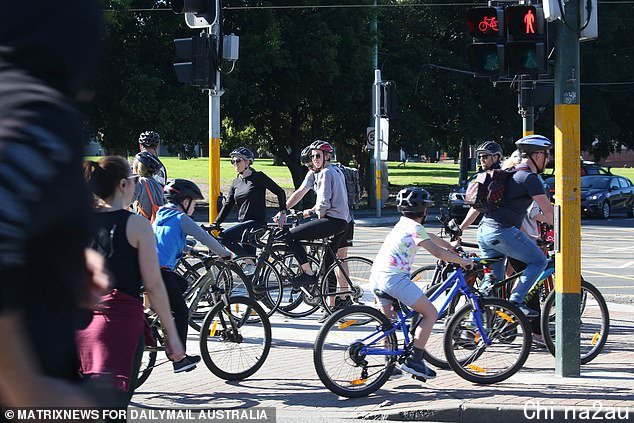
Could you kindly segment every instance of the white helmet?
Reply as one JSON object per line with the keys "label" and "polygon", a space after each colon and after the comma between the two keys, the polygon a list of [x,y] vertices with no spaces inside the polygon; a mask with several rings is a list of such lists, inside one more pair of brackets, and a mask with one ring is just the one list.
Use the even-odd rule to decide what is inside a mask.
{"label": "white helmet", "polygon": [[522,154],[529,155],[537,151],[541,151],[548,150],[552,148],[553,144],[548,138],[540,135],[529,135],[522,138],[514,143]]}

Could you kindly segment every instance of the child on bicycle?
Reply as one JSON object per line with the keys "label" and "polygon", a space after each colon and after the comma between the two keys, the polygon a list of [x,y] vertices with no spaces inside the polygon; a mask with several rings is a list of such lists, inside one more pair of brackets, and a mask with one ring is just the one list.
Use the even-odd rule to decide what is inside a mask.
{"label": "child on bicycle", "polygon": [[[397,299],[420,314],[423,319],[415,330],[413,342],[414,346],[413,353],[402,365],[402,370],[425,379],[434,379],[437,373],[427,367],[423,359],[424,348],[437,318],[437,310],[419,287],[410,279],[411,265],[420,246],[436,257],[444,261],[456,263],[464,267],[472,267],[472,262],[451,252],[452,244],[432,234],[428,234],[423,225],[427,215],[427,210],[433,203],[428,192],[421,188],[405,188],[398,193],[397,198],[398,211],[403,215],[384,241],[374,261],[371,273],[371,284],[377,289]],[[394,311],[389,300],[377,298],[381,305],[381,311],[390,318],[394,318]]]}
{"label": "child on bicycle", "polygon": [[[183,295],[187,288],[187,281],[181,276],[174,272],[176,266],[186,245],[186,238],[189,234],[205,245],[213,252],[223,258],[230,259],[233,255],[214,238],[197,225],[191,217],[195,209],[196,201],[204,198],[196,183],[183,179],[176,179],[164,187],[167,204],[159,209],[156,215],[156,219],[152,225],[156,237],[159,262],[162,276],[166,286],[174,319],[179,336],[184,346],[186,345],[189,315],[189,311]],[[193,369],[200,360],[199,356],[192,355],[173,363],[175,373]]]}

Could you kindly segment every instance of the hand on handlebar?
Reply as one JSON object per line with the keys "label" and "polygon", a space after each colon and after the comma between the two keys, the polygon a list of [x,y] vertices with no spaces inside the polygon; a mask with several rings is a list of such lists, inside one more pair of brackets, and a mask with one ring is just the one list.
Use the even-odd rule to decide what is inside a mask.
{"label": "hand on handlebar", "polygon": [[474,263],[471,259],[467,258],[461,258],[460,266],[467,270],[469,270],[473,268],[474,267]]}
{"label": "hand on handlebar", "polygon": [[287,215],[285,211],[280,211],[273,217],[273,221],[278,224],[278,227],[281,228],[286,224],[287,219]]}
{"label": "hand on handlebar", "polygon": [[307,209],[302,212],[302,213],[305,218],[309,218],[313,216],[316,216],[316,212],[312,209]]}

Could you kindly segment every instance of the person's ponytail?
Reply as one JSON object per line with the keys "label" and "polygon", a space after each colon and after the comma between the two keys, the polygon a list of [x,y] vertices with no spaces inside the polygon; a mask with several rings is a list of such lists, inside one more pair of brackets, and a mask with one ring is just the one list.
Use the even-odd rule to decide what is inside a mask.
{"label": "person's ponytail", "polygon": [[121,179],[127,178],[130,173],[130,168],[128,163],[123,157],[117,156],[106,156],[99,160],[99,162],[91,161],[84,162],[84,177],[92,193],[97,197],[103,201],[113,195]]}

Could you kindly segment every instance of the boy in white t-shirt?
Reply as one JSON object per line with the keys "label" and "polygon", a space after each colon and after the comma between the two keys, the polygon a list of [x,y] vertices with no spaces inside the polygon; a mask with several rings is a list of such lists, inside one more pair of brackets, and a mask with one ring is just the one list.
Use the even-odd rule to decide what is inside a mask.
{"label": "boy in white t-shirt", "polygon": [[[422,319],[414,334],[414,352],[403,364],[401,368],[409,373],[428,379],[434,378],[437,374],[427,367],[423,359],[423,350],[437,318],[437,310],[417,285],[412,282],[410,276],[412,263],[420,246],[436,257],[444,261],[458,264],[464,267],[471,267],[473,264],[471,260],[463,258],[449,251],[453,246],[448,242],[432,234],[428,234],[422,224],[427,216],[427,210],[433,203],[428,192],[421,188],[407,188],[400,191],[397,196],[397,205],[402,217],[385,239],[374,261],[370,279],[375,288],[397,299],[420,314]],[[395,316],[389,300],[378,298],[383,313],[390,318]]]}

